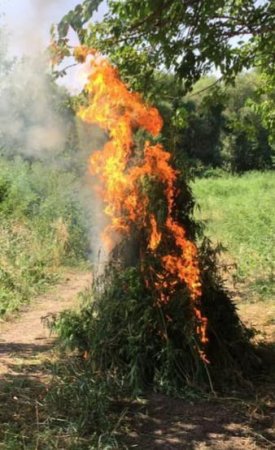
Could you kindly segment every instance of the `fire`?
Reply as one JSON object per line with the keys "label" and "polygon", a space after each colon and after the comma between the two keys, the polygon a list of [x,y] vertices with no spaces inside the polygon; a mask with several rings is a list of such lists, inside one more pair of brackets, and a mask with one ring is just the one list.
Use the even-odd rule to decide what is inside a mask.
{"label": "fire", "polygon": [[[168,303],[177,285],[186,286],[190,293],[195,320],[197,325],[196,330],[202,344],[207,343],[207,320],[202,314],[200,308],[201,286],[196,245],[186,237],[185,229],[172,217],[175,204],[177,172],[170,163],[171,155],[159,143],[154,145],[147,141],[142,152],[135,147],[134,134],[136,130],[143,129],[154,137],[158,136],[164,124],[157,109],[146,104],[139,94],[130,91],[120,79],[117,69],[95,51],[82,46],[76,50],[76,58],[83,63],[89,54],[90,70],[85,88],[90,103],[79,111],[79,116],[86,122],[96,124],[108,133],[109,139],[103,149],[94,153],[89,160],[90,172],[98,177],[102,185],[102,196],[106,214],[110,220],[110,225],[104,230],[104,238],[109,250],[112,246],[113,235],[125,236],[129,235],[133,226],[140,230],[147,230],[148,237],[147,250],[158,257],[161,264],[160,272],[154,274],[155,286],[159,294],[157,304]],[[165,219],[160,223],[156,213],[151,211],[149,195],[143,186],[146,179],[163,185],[167,213]],[[173,254],[167,254],[168,242],[173,242]]]}
{"label": "fire", "polygon": [[151,230],[150,241],[147,247],[153,251],[156,250],[161,240],[161,232],[158,231],[157,227],[157,223],[155,218],[153,214],[151,214],[150,217]]}

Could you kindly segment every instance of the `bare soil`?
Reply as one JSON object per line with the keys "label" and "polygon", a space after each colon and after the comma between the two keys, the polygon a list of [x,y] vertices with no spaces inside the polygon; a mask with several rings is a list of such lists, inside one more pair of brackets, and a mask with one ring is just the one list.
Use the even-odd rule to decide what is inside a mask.
{"label": "bare soil", "polygon": [[62,282],[45,294],[38,297],[28,306],[24,310],[22,309],[18,317],[13,321],[0,323],[0,376],[14,372],[14,366],[18,363],[20,359],[32,358],[39,355],[42,351],[52,348],[54,341],[54,336],[50,336],[50,332],[46,324],[47,317],[58,314],[63,310],[75,307],[77,299],[77,294],[82,291],[91,284],[91,273],[71,271],[67,273]]}
{"label": "bare soil", "polygon": [[70,270],[64,277],[63,281],[45,294],[38,297],[32,301],[30,305],[21,310],[17,317],[12,321],[0,323],[0,449],[7,450],[27,450],[35,448],[35,450],[45,449],[45,445],[40,446],[38,437],[34,447],[28,444],[32,439],[32,434],[39,435],[41,424],[45,419],[41,406],[43,400],[49,388],[52,377],[52,365],[57,357],[54,349],[55,339],[45,324],[47,317],[57,314],[66,309],[76,308],[78,304],[77,295],[91,284],[91,273]]}
{"label": "bare soil", "polygon": [[[227,398],[189,399],[176,399],[157,394],[152,394],[129,405],[122,436],[120,436],[121,448],[148,450],[242,450],[275,449],[274,422],[275,408],[274,395],[275,377],[260,384],[258,390],[248,396],[233,392]],[[91,273],[69,272],[64,281],[46,294],[38,298],[13,321],[0,324],[0,449],[6,449],[5,444],[1,444],[6,432],[12,427],[19,431],[40,425],[40,403],[50,386],[51,372],[51,365],[56,355],[54,348],[54,336],[50,336],[49,331],[43,324],[43,318],[69,308],[75,308],[77,304],[77,294],[91,283]],[[275,307],[272,302],[245,303],[241,301],[238,305],[241,317],[248,325],[258,329],[260,333],[255,337],[259,341],[264,341],[271,349],[274,344],[275,323],[274,325]],[[39,442],[36,448],[40,450]]]}
{"label": "bare soil", "polygon": [[245,450],[272,449],[274,441],[271,400],[266,401],[264,406],[250,401],[245,402],[237,397],[190,401],[170,398],[158,394],[150,397],[146,405],[134,407],[132,421],[129,421],[129,428],[127,442],[129,448],[136,448],[144,450],[202,450],[206,449],[217,450]]}

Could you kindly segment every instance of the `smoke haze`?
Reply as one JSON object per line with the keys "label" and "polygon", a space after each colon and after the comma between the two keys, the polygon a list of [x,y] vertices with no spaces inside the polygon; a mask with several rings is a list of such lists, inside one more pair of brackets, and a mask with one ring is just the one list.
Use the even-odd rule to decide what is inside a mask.
{"label": "smoke haze", "polygon": [[6,26],[12,37],[10,52],[19,56],[24,55],[32,55],[39,52],[48,45],[50,38],[50,28],[53,23],[58,23],[65,14],[78,3],[78,0],[0,0],[0,15],[3,11],[4,14],[0,22]]}
{"label": "smoke haze", "polygon": [[[24,19],[14,9],[14,22],[15,26],[11,27],[11,33],[0,32],[0,152],[4,157],[11,158],[19,156],[30,161],[41,161],[45,166],[45,171],[51,165],[57,166],[64,170],[72,171],[79,174],[78,188],[80,201],[85,209],[90,225],[91,259],[96,262],[102,247],[100,235],[104,227],[104,217],[101,203],[94,193],[91,186],[93,182],[87,172],[89,154],[94,150],[102,148],[105,138],[104,133],[96,127],[87,126],[75,118],[72,112],[66,106],[68,99],[68,92],[53,82],[48,71],[48,65],[43,56],[44,49],[49,42],[49,30],[51,23],[56,22],[71,8],[79,1],[34,0],[28,1],[10,0],[10,4],[20,5],[20,10],[25,4]],[[62,4],[65,8],[58,18],[53,17],[54,11],[58,10]],[[12,61],[11,55],[17,55],[17,61]]]}
{"label": "smoke haze", "polygon": [[0,129],[1,147],[12,154],[19,153],[43,159],[48,156],[50,152],[61,152],[64,148],[66,137],[66,126],[62,115],[57,112],[57,99],[54,98],[54,88],[46,72],[46,66],[42,58],[37,57],[32,59],[24,59],[20,62],[16,63],[2,83],[0,95]]}

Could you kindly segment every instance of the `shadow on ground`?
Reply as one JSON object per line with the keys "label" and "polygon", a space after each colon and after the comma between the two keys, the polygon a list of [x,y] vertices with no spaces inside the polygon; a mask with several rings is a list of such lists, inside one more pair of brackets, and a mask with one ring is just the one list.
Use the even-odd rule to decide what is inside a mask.
{"label": "shadow on ground", "polygon": [[46,387],[40,376],[42,371],[46,371],[44,365],[25,363],[21,361],[19,364],[13,363],[8,366],[9,372],[0,376],[0,443],[5,441],[9,433],[14,433],[19,435],[26,432],[27,429],[34,429],[39,426],[39,409],[40,401],[45,397],[46,391]]}
{"label": "shadow on ground", "polygon": [[46,344],[45,343],[41,344],[37,343],[33,344],[33,343],[29,344],[15,343],[1,343],[0,341],[0,357],[7,356],[19,358],[28,358],[34,356],[39,353],[48,351],[52,346],[50,342]]}
{"label": "shadow on ground", "polygon": [[129,409],[126,422],[127,436],[124,440],[126,447],[144,450],[246,450],[275,449],[275,346],[273,342],[261,344],[258,349],[262,364],[262,372],[254,382],[254,390],[249,393],[238,393],[233,391],[222,398],[190,401],[172,398],[159,394],[155,394],[149,397],[145,404],[133,403]]}
{"label": "shadow on ground", "polygon": [[148,404],[144,406],[134,405],[129,412],[128,429],[128,436],[125,441],[128,448],[135,448],[145,450],[202,450],[207,449],[216,450],[237,450],[242,449],[253,450],[274,448],[271,442],[275,443],[272,432],[275,410],[268,400],[265,405],[247,405],[239,399],[232,399],[188,402],[184,400],[172,399],[162,395],[156,394],[149,398]]}
{"label": "shadow on ground", "polygon": [[[120,444],[116,449],[165,450],[262,450],[275,448],[273,431],[274,427],[274,387],[271,376],[268,381],[262,381],[258,393],[252,398],[245,398],[233,393],[231,397],[206,400],[197,400],[190,401],[172,398],[161,394],[149,394],[144,401],[137,401],[130,404],[126,402],[119,405],[116,409],[119,417],[123,417],[123,412],[126,408],[127,412],[121,422],[123,426],[117,435]],[[0,448],[7,449],[1,445],[12,434],[19,436],[20,442],[27,442],[31,435],[47,425],[48,417],[43,405],[43,401],[50,386],[49,380],[52,374],[52,367],[49,361],[49,350],[52,345],[38,342],[34,344],[0,343],[0,351],[1,359],[5,359],[6,373],[0,375]],[[58,446],[55,437],[52,446],[27,447],[21,446],[11,448],[35,448],[39,449],[68,448]],[[265,351],[270,358],[270,348],[266,346]],[[77,450],[83,450],[80,444]],[[30,436],[24,441],[23,436]]]}

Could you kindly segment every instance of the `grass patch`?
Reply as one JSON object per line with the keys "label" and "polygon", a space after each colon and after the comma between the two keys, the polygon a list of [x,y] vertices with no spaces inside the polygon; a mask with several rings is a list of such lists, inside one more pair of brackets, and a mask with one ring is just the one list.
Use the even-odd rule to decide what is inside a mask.
{"label": "grass patch", "polygon": [[227,257],[237,265],[234,275],[237,281],[244,284],[249,294],[264,299],[274,296],[275,266],[275,217],[274,213],[275,185],[275,179],[274,172],[251,172],[241,176],[235,176],[229,175],[219,178],[196,179],[192,186],[194,194],[199,206],[196,211],[196,218],[204,222],[206,227],[206,234],[216,243],[222,243],[227,250]]}
{"label": "grass patch", "polygon": [[26,302],[35,294],[44,290],[48,285],[56,282],[63,266],[79,264],[85,260],[85,253],[87,249],[86,226],[82,207],[79,201],[77,181],[74,175],[59,168],[47,168],[41,163],[35,163],[31,164],[20,159],[9,161],[2,158],[0,162],[0,317],[11,313],[19,308],[22,303]]}
{"label": "grass patch", "polygon": [[[7,374],[2,379],[0,383],[3,408],[0,413],[0,450],[11,450],[104,450],[118,448],[116,436],[116,430],[123,416],[123,408],[115,405],[114,400],[117,394],[117,388],[111,383],[103,382],[100,376],[92,378],[90,367],[85,367],[85,363],[81,358],[73,357],[53,362],[57,355],[51,353],[51,362],[45,356],[37,354],[37,359],[24,360],[24,375],[21,374],[21,367],[15,367],[16,375]],[[31,378],[32,371],[37,375]],[[44,377],[47,372],[49,377]]]}

